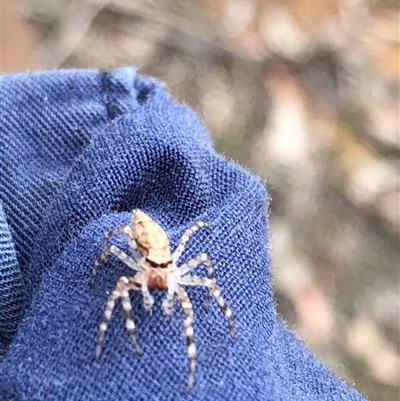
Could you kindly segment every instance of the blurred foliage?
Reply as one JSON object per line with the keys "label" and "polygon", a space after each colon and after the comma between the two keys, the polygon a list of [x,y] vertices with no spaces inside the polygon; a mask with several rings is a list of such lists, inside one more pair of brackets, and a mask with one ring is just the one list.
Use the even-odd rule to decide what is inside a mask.
{"label": "blurred foliage", "polygon": [[277,0],[167,0],[163,1],[97,0],[31,0],[24,3],[24,15],[37,29],[36,68],[73,67],[114,68],[121,65],[137,65],[142,73],[154,76],[165,82],[174,96],[190,105],[197,111],[212,134],[220,152],[244,164],[266,180],[273,198],[271,216],[272,253],[276,296],[280,312],[314,352],[338,373],[373,400],[391,401],[399,398],[399,70],[399,1]]}

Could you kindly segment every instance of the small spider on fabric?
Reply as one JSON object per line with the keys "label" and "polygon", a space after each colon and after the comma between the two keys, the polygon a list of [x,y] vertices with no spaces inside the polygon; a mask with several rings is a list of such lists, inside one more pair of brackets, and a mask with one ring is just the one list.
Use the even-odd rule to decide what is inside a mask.
{"label": "small spider on fabric", "polygon": [[[142,355],[142,350],[137,340],[131,304],[129,294],[129,290],[137,290],[142,292],[145,310],[151,310],[154,300],[148,290],[168,290],[163,305],[166,314],[172,314],[174,296],[181,304],[185,315],[184,328],[188,350],[189,364],[189,375],[188,384],[189,388],[193,388],[196,360],[196,346],[194,340],[193,322],[194,318],[193,306],[183,286],[203,286],[209,288],[208,299],[212,294],[227,317],[232,338],[235,334],[233,316],[217,285],[213,268],[209,256],[205,253],[201,254],[180,266],[176,264],[184,249],[191,235],[208,224],[200,221],[185,231],[175,251],[171,252],[169,240],[164,230],[150,216],[139,210],[135,210],[132,214],[131,225],[123,225],[104,234],[104,246],[102,254],[95,261],[92,274],[91,285],[95,281],[100,264],[105,263],[109,255],[113,254],[129,267],[137,272],[133,277],[127,276],[120,277],[114,290],[109,296],[98,334],[95,356],[99,360],[106,331],[117,299],[121,298],[122,306],[126,319],[126,327],[133,343],[138,353]],[[126,233],[132,256],[130,256],[116,246],[108,244],[110,237],[120,233]],[[203,263],[207,266],[208,278],[187,274]]]}

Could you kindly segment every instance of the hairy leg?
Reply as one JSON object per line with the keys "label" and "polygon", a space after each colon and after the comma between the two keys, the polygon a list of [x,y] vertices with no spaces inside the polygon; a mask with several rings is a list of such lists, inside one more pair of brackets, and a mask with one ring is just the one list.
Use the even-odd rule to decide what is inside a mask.
{"label": "hairy leg", "polygon": [[173,311],[173,301],[175,293],[176,285],[176,279],[174,275],[170,275],[168,279],[167,280],[167,295],[163,302],[163,307],[166,314],[171,315]]}
{"label": "hairy leg", "polygon": [[107,328],[117,299],[121,298],[122,302],[122,306],[126,317],[126,327],[130,335],[132,341],[138,353],[142,353],[141,347],[138,343],[136,336],[134,323],[132,309],[129,297],[129,290],[140,290],[140,286],[136,281],[134,277],[128,277],[122,276],[118,281],[115,290],[110,295],[108,299],[106,309],[103,316],[102,322],[100,325],[97,341],[95,355],[96,359],[99,359]]}
{"label": "hairy leg", "polygon": [[196,363],[196,346],[194,341],[194,337],[193,324],[194,316],[192,304],[186,292],[183,288],[179,287],[178,288],[175,294],[178,300],[181,304],[185,314],[184,328],[188,350],[189,364],[189,370],[188,387],[192,388],[194,384],[194,379]]}
{"label": "hairy leg", "polygon": [[127,235],[129,244],[134,256],[138,256],[137,248],[136,243],[133,238],[133,235],[131,227],[127,225],[123,225],[110,231],[104,234],[104,242],[103,251],[94,263],[92,271],[92,275],[91,279],[90,284],[93,285],[96,279],[98,271],[99,266],[107,261],[107,257],[112,253],[118,257],[126,264],[134,270],[138,270],[138,268],[135,268],[136,264],[135,260],[129,256],[117,247],[113,245],[109,245],[109,241],[111,237],[118,234],[123,232]]}
{"label": "hairy leg", "polygon": [[191,235],[200,229],[204,227],[209,227],[209,224],[200,221],[185,231],[181,239],[179,244],[173,253],[173,260],[176,262],[178,260],[182,253]]}
{"label": "hairy leg", "polygon": [[140,280],[141,284],[141,292],[142,290],[144,308],[145,308],[148,312],[149,310],[151,315],[151,310],[154,303],[154,299],[153,297],[150,293],[147,284],[147,280],[144,276],[144,278]]}
{"label": "hairy leg", "polygon": [[[215,274],[211,261],[210,257],[206,253],[202,253],[188,262],[182,265],[178,270],[180,276],[183,276],[192,270],[194,270],[199,264],[204,263],[207,269],[209,279],[216,283]],[[205,307],[208,308],[210,300],[212,293],[211,288],[205,302]]]}
{"label": "hairy leg", "polygon": [[235,331],[234,320],[232,312],[223,297],[220,290],[215,281],[207,278],[196,276],[185,276],[178,281],[178,284],[184,285],[197,286],[204,286],[209,288],[212,294],[227,317],[230,330],[230,334],[232,338],[235,336]]}

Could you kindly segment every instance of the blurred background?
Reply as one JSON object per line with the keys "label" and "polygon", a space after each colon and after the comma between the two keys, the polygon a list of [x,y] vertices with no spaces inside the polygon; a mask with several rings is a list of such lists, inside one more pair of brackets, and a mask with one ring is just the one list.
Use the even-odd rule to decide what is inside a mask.
{"label": "blurred background", "polygon": [[265,180],[272,196],[271,227],[274,285],[279,310],[290,326],[325,363],[373,401],[399,400],[399,296],[399,21],[399,2],[392,0],[142,0],[1,0],[1,72],[74,67],[111,69],[123,65],[137,65],[143,74],[155,76],[166,83],[173,96],[195,108],[212,134],[217,148],[225,156],[246,166]]}

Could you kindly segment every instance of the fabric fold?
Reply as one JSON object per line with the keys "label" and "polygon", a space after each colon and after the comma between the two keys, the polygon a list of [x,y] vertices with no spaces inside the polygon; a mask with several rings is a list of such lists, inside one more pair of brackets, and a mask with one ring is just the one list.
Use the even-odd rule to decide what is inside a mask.
{"label": "fabric fold", "polygon": [[[228,162],[214,151],[209,135],[192,110],[171,100],[162,84],[136,74],[134,69],[122,68],[110,73],[79,71],[45,73],[2,79],[6,91],[25,80],[25,92],[48,93],[50,81],[58,95],[54,95],[34,133],[26,120],[17,124],[2,107],[2,117],[11,121],[0,135],[11,139],[1,161],[12,174],[12,185],[3,178],[1,189],[15,186],[15,190],[2,199],[11,215],[10,226],[16,231],[15,246],[24,266],[28,300],[24,318],[0,367],[0,392],[5,400],[192,400],[362,400],[361,396],[330,372],[287,330],[276,312],[271,282],[267,218],[269,197],[261,181],[235,163]],[[187,352],[183,331],[183,315],[180,305],[175,303],[173,316],[166,316],[161,306],[165,293],[154,291],[155,301],[153,315],[145,311],[140,293],[132,293],[131,297],[138,338],[145,352],[141,357],[137,355],[126,331],[121,306],[117,304],[110,322],[100,361],[93,360],[96,336],[108,295],[121,275],[132,275],[132,271],[111,255],[107,264],[101,266],[97,280],[93,287],[89,286],[92,265],[102,250],[104,232],[124,224],[129,224],[131,211],[137,208],[145,211],[165,229],[174,248],[187,227],[200,220],[211,224],[193,235],[181,258],[182,263],[203,252],[209,253],[214,265],[218,284],[235,317],[237,332],[236,340],[231,340],[225,317],[214,300],[207,311],[204,307],[207,290],[195,287],[187,289],[195,310],[194,330],[198,354],[195,388],[189,392],[187,385]],[[29,162],[16,167],[22,139],[29,138],[23,152]],[[122,233],[111,240],[129,253],[126,237]],[[27,199],[18,188],[26,181],[26,192],[35,186],[40,189]],[[12,109],[23,114],[24,108],[7,97]],[[195,272],[204,276],[207,270],[199,265]],[[24,231],[18,224],[23,220],[28,227]],[[35,217],[28,214],[27,203],[35,213]],[[27,245],[23,240],[28,233],[31,238]]]}

